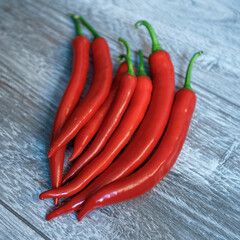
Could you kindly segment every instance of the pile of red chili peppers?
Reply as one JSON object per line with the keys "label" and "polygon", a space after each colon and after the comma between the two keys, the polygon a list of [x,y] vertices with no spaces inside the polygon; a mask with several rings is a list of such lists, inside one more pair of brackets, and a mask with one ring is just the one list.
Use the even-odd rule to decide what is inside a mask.
{"label": "pile of red chili peppers", "polygon": [[[52,189],[40,194],[39,199],[53,198],[57,207],[60,198],[76,195],[67,202],[47,215],[46,219],[48,220],[67,213],[79,211],[77,217],[79,221],[87,214],[97,208],[135,198],[145,193],[155,186],[170,170],[174,164],[183,146],[195,107],[196,97],[190,86],[192,68],[196,58],[204,52],[196,52],[190,61],[187,71],[184,87],[175,93],[174,68],[169,54],[160,46],[155,31],[147,21],[141,20],[135,24],[136,29],[141,25],[146,27],[152,39],[152,52],[148,59],[151,78],[147,76],[144,67],[143,52],[139,50],[139,64],[137,76],[131,58],[130,45],[122,38],[117,39],[126,47],[126,53],[119,56],[119,60],[126,59],[120,65],[112,82],[113,73],[112,62],[108,44],[84,18],[75,15],[71,15],[75,24],[77,36],[72,40],[73,56],[73,65],[72,74],[57,111],[50,140],[50,149],[48,153],[52,185]],[[79,103],[85,83],[88,71],[90,44],[93,59],[94,71],[90,89],[84,99]],[[75,161],[67,174],[62,178],[63,167],[66,144],[75,137],[73,152],[68,161]],[[91,44],[87,37],[82,35],[81,24],[88,28],[93,35],[94,39]],[[148,158],[156,146],[153,155]]]}

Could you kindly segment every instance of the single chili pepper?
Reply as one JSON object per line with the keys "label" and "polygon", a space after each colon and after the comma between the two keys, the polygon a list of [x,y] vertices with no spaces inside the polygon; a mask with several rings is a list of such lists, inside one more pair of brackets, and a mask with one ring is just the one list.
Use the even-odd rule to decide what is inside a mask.
{"label": "single chili pepper", "polygon": [[[51,135],[50,146],[59,134],[64,124],[78,103],[80,99],[85,83],[87,75],[89,63],[89,56],[90,44],[89,39],[82,35],[81,28],[76,15],[71,15],[76,27],[77,36],[73,39],[72,43],[73,53],[73,64],[72,73],[69,82],[65,91],[62,98],[56,114]],[[56,152],[49,160],[50,170],[51,179],[53,188],[57,188],[61,186],[62,180],[62,175],[64,159],[65,151],[65,146],[64,146]],[[55,199],[55,205],[58,205],[58,199]]]}
{"label": "single chili pepper", "polygon": [[[120,65],[115,76],[110,92],[103,104],[101,106],[90,120],[78,133],[75,138],[73,152],[71,156],[68,160],[68,161],[72,161],[73,160],[80,155],[87,145],[97,132],[99,129],[115,97],[119,82],[123,74],[127,72],[128,68],[128,66],[126,62],[124,62],[120,64]],[[65,184],[66,180],[64,178],[62,184]]]}
{"label": "single chili pepper", "polygon": [[[142,51],[139,51],[140,60],[139,73],[137,80],[138,82],[134,94],[132,98],[129,106],[119,126],[105,147],[103,151],[100,155],[102,159],[110,158],[111,162],[117,155],[125,144],[129,141],[131,136],[138,126],[143,118],[151,99],[152,85],[151,80],[147,76],[144,70],[143,59]],[[78,210],[78,201],[76,202],[76,206],[73,204],[75,197],[67,203],[52,212],[48,215],[46,219],[49,220],[53,218],[61,215],[67,213]],[[96,165],[103,162],[98,161],[98,156],[94,161],[95,166]],[[94,162],[92,161],[90,164]]]}
{"label": "single chili pepper", "polygon": [[177,92],[175,98],[167,127],[159,146],[156,151],[148,162],[133,174],[112,183],[102,188],[86,200],[77,217],[79,221],[88,213],[97,208],[116,203],[132,199],[141,196],[150,190],[169,172],[176,161],[186,138],[188,130],[194,110],[196,102],[196,96],[190,86],[190,79],[192,66],[197,57],[203,53],[198,51],[193,57],[190,62],[187,73],[184,88]]}
{"label": "single chili pepper", "polygon": [[127,73],[121,77],[116,95],[111,106],[109,111],[106,116],[96,136],[90,146],[83,154],[74,164],[70,169],[68,173],[64,177],[64,182],[69,180],[82,170],[84,166],[85,166],[96,156],[97,156],[104,147],[111,136],[119,124],[120,121],[127,108],[130,101],[134,92],[137,82],[133,68],[132,62],[129,59],[131,58],[129,45],[124,40],[120,38],[119,41],[123,41],[127,48],[127,54],[126,59],[128,62],[129,69]]}
{"label": "single chili pepper", "polygon": [[145,117],[131,141],[126,148],[116,160],[99,176],[85,189],[70,200],[67,204],[63,205],[64,213],[60,213],[62,214],[78,210],[86,198],[102,187],[112,182],[129,175],[141,165],[153,150],[160,138],[166,126],[172,106],[174,95],[174,89],[175,85],[174,80],[174,69],[169,54],[162,49],[159,44],[155,33],[150,24],[145,21],[138,21],[135,26],[142,24],[146,26],[150,33],[152,41],[152,53],[149,58],[149,63],[151,76],[153,83],[153,89],[151,101]]}
{"label": "single chili pepper", "polygon": [[[134,73],[130,57],[130,52],[129,47],[126,41],[120,38],[119,41],[122,41],[128,49],[128,53],[126,57],[128,64],[129,68],[128,73],[122,76],[121,82],[124,78],[128,84],[134,85],[134,90],[137,83],[137,88],[134,94],[129,106],[122,119],[120,124],[117,129],[109,140],[103,151],[80,172],[77,177],[68,184],[62,187],[48,191],[40,195],[40,199],[48,198],[53,195],[56,195],[64,197],[71,196],[81,190],[97,176],[110,165],[113,160],[130,139],[132,135],[140,123],[143,118],[151,97],[152,86],[151,82],[149,78],[144,77],[144,80],[140,79],[138,83]],[[75,174],[79,171],[78,165],[75,164],[73,167],[73,174]]]}
{"label": "single chili pepper", "polygon": [[78,132],[91,118],[95,113],[104,101],[108,94],[111,86],[112,76],[113,71],[112,66],[111,56],[107,42],[104,38],[100,37],[98,33],[81,17],[78,19],[93,33],[94,39],[91,46],[92,50],[94,69],[94,73],[90,89],[86,96],[74,111],[69,118],[63,128],[60,134],[54,141],[48,153],[48,157],[50,157],[59,149],[67,144]]}

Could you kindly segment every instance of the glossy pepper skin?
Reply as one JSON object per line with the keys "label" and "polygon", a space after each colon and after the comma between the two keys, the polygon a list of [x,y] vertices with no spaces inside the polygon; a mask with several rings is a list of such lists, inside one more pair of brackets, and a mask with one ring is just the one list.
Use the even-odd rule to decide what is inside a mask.
{"label": "glossy pepper skin", "polygon": [[[82,35],[79,23],[76,16],[72,15],[74,21],[77,29],[77,36],[73,39],[72,43],[73,55],[73,64],[72,73],[69,81],[58,108],[55,118],[51,135],[50,146],[51,146],[56,137],[59,135],[64,124],[71,114],[78,103],[80,99],[86,80],[89,64],[89,58],[90,42],[86,37]],[[57,188],[61,186],[62,180],[63,165],[64,161],[65,150],[65,146],[64,146],[56,152],[49,160],[50,171],[52,186],[53,188]],[[55,199],[55,205],[58,205],[58,199]]]}
{"label": "glossy pepper skin", "polygon": [[193,57],[189,65],[186,81],[190,84],[185,84],[184,89],[179,90],[176,94],[171,113],[167,127],[159,146],[151,158],[137,171],[129,176],[116,181],[107,185],[88,198],[84,203],[78,214],[77,218],[79,221],[88,213],[97,208],[135,198],[144,194],[154,187],[171,169],[176,161],[184,143],[194,110],[196,102],[196,94],[191,90],[190,83],[191,66],[195,60],[203,52],[198,52]]}
{"label": "glossy pepper skin", "polygon": [[[143,69],[142,73],[141,71],[142,76],[138,76],[137,81],[137,86],[133,96],[126,112],[124,116],[121,120],[121,122],[116,131],[109,140],[100,156],[95,159],[93,165],[98,166],[103,165],[103,158],[106,164],[106,165],[114,159],[120,151],[126,144],[129,140],[133,133],[139,125],[143,118],[145,114],[151,98],[152,86],[151,80],[147,77]],[[64,176],[63,180],[65,182],[76,176],[81,170],[83,166],[83,162],[81,156],[74,164],[70,169],[68,173]],[[143,61],[141,61],[142,63],[139,67],[143,67]]]}
{"label": "glossy pepper skin", "polygon": [[[95,166],[99,166],[99,164],[104,164],[103,160],[106,161],[113,160],[117,155],[122,148],[130,139],[133,133],[136,129],[144,117],[148,106],[150,102],[152,90],[152,84],[150,78],[147,77],[144,69],[142,51],[138,54],[140,55],[140,65],[139,70],[140,68],[139,74],[140,74],[137,78],[137,86],[128,108],[119,126],[105,147],[102,153],[100,154],[101,158],[97,158],[92,161]],[[76,201],[76,196],[74,198],[62,206],[52,212],[48,215],[46,219],[49,220],[55,217],[60,215],[78,210],[78,202],[80,201]]]}
{"label": "glossy pepper skin", "polygon": [[153,44],[152,48],[153,52],[148,59],[149,63],[151,77],[153,84],[153,90],[150,104],[145,117],[131,141],[126,148],[116,160],[85,189],[69,201],[69,203],[65,204],[65,213],[75,211],[79,209],[86,198],[102,187],[112,182],[127,176],[136,170],[140,166],[141,166],[154,148],[162,135],[167,123],[170,113],[173,101],[175,84],[174,77],[174,69],[169,54],[160,47],[155,33],[150,24],[145,21],[139,21],[137,24],[141,23],[147,26],[151,34]]}
{"label": "glossy pepper skin", "polygon": [[[130,57],[130,49],[126,41],[122,39],[118,39],[126,45],[128,54],[126,58],[129,68],[127,73],[122,76],[119,85],[118,91],[111,107],[99,131],[102,141],[106,139],[105,135],[108,135],[109,142],[103,151],[83,169],[79,158],[72,168],[75,174],[80,171],[78,176],[68,184],[57,189],[53,189],[45,192],[40,195],[40,199],[50,198],[51,196],[66,197],[71,196],[82,190],[86,186],[97,176],[110,165],[113,160],[128,141],[135,130],[140,123],[146,111],[149,101],[146,104],[145,97],[143,102],[141,98],[137,97],[139,103],[135,101],[136,96],[126,112],[125,111],[127,107],[131,99],[137,84],[137,82]],[[146,87],[149,93],[149,88],[148,84],[145,85],[140,82],[140,89],[137,90],[144,94],[143,88]],[[109,133],[111,134],[116,128],[121,119],[121,123],[121,124],[110,139]],[[124,112],[125,112],[124,118],[120,119]],[[150,100],[151,90],[149,96],[148,100]],[[101,130],[103,130],[104,135],[103,136]],[[97,143],[102,145],[102,142]],[[140,116],[137,116],[138,112]],[[151,86],[150,79],[149,81]]]}
{"label": "glossy pepper skin", "polygon": [[[116,94],[117,88],[122,75],[127,72],[128,68],[127,64],[128,63],[125,62],[121,63],[118,69],[112,84],[111,90],[110,90],[109,94],[104,102],[94,115],[89,121],[78,133],[75,138],[74,143],[73,153],[72,154],[68,161],[72,161],[73,160],[80,155],[87,145],[98,131],[104,119],[107,114]],[[66,178],[63,178],[62,184],[66,184]]]}
{"label": "glossy pepper skin", "polygon": [[[104,120],[103,121],[99,130],[93,141],[89,147],[76,161],[71,169],[78,166],[78,172],[96,156],[98,155],[103,148],[111,136],[114,131],[117,127],[124,113],[125,112],[133,94],[137,83],[135,76],[129,75],[127,74],[122,76],[119,82],[117,91],[110,108]],[[65,176],[64,181],[65,183]]]}
{"label": "glossy pepper skin", "polygon": [[[59,149],[66,145],[78,132],[91,118],[102,104],[106,98],[109,92],[111,85],[113,71],[111,57],[108,44],[105,39],[100,37],[97,33],[94,33],[94,39],[91,46],[92,50],[93,61],[94,69],[94,73],[90,89],[86,96],[73,112],[65,124],[60,134],[54,141],[48,153],[48,157],[50,157]],[[82,21],[82,18],[79,19]]]}

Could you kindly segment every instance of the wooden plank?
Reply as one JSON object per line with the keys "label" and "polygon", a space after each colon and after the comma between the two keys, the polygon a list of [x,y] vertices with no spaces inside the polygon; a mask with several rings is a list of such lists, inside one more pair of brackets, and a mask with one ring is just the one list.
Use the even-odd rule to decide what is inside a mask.
{"label": "wooden plank", "polygon": [[[123,233],[134,234],[136,225],[139,227],[138,234],[147,237],[150,231],[153,237],[159,231],[171,236],[177,238],[180,228],[189,231],[189,236],[194,237],[202,232],[207,236],[228,236],[229,227],[224,224],[231,222],[230,228],[236,226],[239,200],[239,183],[235,180],[239,178],[239,163],[236,159],[231,161],[231,155],[239,155],[239,141],[235,135],[238,131],[238,126],[236,118],[226,117],[221,111],[221,106],[225,106],[227,116],[233,112],[239,114],[239,108],[205,93],[196,88],[198,96],[197,107],[184,149],[175,167],[169,175],[155,190],[139,199],[95,211],[80,224],[81,228],[94,232],[101,227],[100,235],[103,239],[107,231],[109,238],[112,233],[124,238]],[[1,198],[10,203],[15,210],[24,217],[35,223],[38,228],[42,229],[54,239],[59,239],[71,225],[71,232],[66,238],[76,234],[76,236],[86,237],[87,231],[79,234],[79,226],[73,215],[63,217],[48,223],[43,220],[47,210],[52,208],[52,201],[38,201],[38,194],[49,187],[50,182],[46,155],[48,143],[48,137],[51,126],[44,124],[49,114],[41,110],[42,106],[35,106],[34,111],[41,113],[29,119],[23,119],[20,115],[26,115],[30,108],[27,102],[16,110],[15,120],[8,117],[4,122],[4,126],[1,130],[4,134],[5,141],[1,143],[1,149],[5,149],[2,158],[7,160],[10,164],[1,166],[2,186],[0,186]],[[211,212],[213,219],[204,219],[202,211],[215,209],[216,202],[224,209],[229,209],[229,215],[225,215],[227,211],[221,212]],[[8,91],[9,97],[5,99],[4,105],[8,104],[8,108],[13,109],[14,105],[9,104],[11,99],[18,103],[22,96],[13,91]],[[182,216],[193,223],[191,232],[188,225],[178,221]],[[221,191],[221,182],[223,187],[232,186],[227,192],[217,193],[219,187]],[[179,226],[176,230],[168,229],[171,224]],[[230,154],[224,165],[220,163]],[[204,200],[207,195],[211,202]],[[229,173],[224,177],[221,173]],[[232,237],[237,235],[231,231]],[[220,217],[222,224],[217,222]],[[158,221],[164,218],[164,223]],[[227,154],[228,149],[233,149]],[[118,229],[120,224],[122,229]],[[198,224],[198,230],[195,229]],[[123,219],[126,223],[122,223]]]}
{"label": "wooden plank", "polygon": [[[79,3],[71,1],[59,1],[50,5],[44,1],[1,1],[0,12],[3,21],[0,26],[0,54],[1,118],[0,135],[3,140],[0,143],[0,156],[7,164],[0,164],[0,196],[3,202],[51,239],[79,239],[233,239],[237,239],[240,234],[238,229],[240,212],[239,205],[240,194],[239,133],[239,65],[240,59],[235,53],[239,43],[235,40],[238,33],[233,33],[231,46],[226,53],[222,50],[216,58],[217,50],[228,47],[228,35],[233,32],[230,28],[232,20],[227,21],[224,29],[229,33],[220,38],[222,30],[218,23],[223,9],[230,9],[227,15],[235,13],[231,4],[214,2],[222,10],[216,13],[216,19],[210,29],[215,32],[215,35],[207,34],[200,25],[207,22],[208,12],[196,13],[197,7],[191,6],[195,14],[183,16],[183,6],[172,0],[158,15],[163,14],[161,18],[157,18],[151,7],[156,11],[163,8],[154,1],[148,6],[142,4],[136,8],[134,1],[128,1],[128,5],[109,1],[105,6],[101,1],[83,1]],[[178,88],[183,85],[183,79],[189,58],[195,50],[199,50],[206,41],[207,54],[197,62],[193,70],[193,87],[198,97],[197,106],[184,148],[174,168],[160,184],[146,195],[134,200],[94,211],[79,224],[73,214],[48,222],[44,220],[46,213],[52,209],[52,200],[40,201],[37,194],[51,186],[46,155],[48,148],[50,133],[56,109],[71,72],[71,55],[70,42],[73,35],[73,25],[66,16],[66,12],[83,12],[103,36],[107,36],[110,45],[115,70],[117,66],[116,56],[124,50],[115,40],[120,34],[129,41],[133,49],[137,51],[139,46],[143,46],[146,54],[150,53],[149,38],[140,41],[133,32],[132,24],[138,19],[144,17],[154,24],[162,42],[168,46],[176,68],[176,80]],[[91,66],[85,93],[89,87],[92,73]],[[210,3],[202,3],[201,9],[206,10]],[[167,9],[174,8],[171,16]],[[11,224],[7,222],[7,227],[14,230]],[[140,31],[140,35],[145,37],[146,32]],[[196,34],[194,30],[196,27],[200,28]],[[234,26],[238,27],[240,22],[236,22]],[[134,62],[138,58],[134,53]],[[70,154],[71,146],[66,155]],[[5,220],[0,215],[0,221]],[[85,34],[91,35],[84,29]],[[177,28],[176,21],[180,21]],[[212,48],[216,44],[219,48]],[[204,15],[200,19],[199,14]]]}
{"label": "wooden plank", "polygon": [[[133,50],[137,51],[141,45],[145,53],[150,53],[151,49],[149,35],[144,31],[140,31],[140,38],[135,34],[133,24],[140,18],[137,16],[144,16],[149,17],[156,30],[162,44],[170,53],[177,73],[182,74],[186,73],[184,67],[188,62],[191,55],[198,50],[203,49],[206,53],[203,59],[199,60],[202,67],[200,69],[203,73],[203,78],[199,85],[232,102],[239,104],[238,98],[240,98],[239,91],[230,86],[239,86],[240,66],[240,61],[235,54],[240,45],[232,31],[232,27],[239,29],[239,21],[235,21],[236,15],[234,9],[223,1],[222,3],[216,3],[220,10],[216,14],[216,20],[208,27],[210,32],[214,30],[214,35],[206,33],[206,27],[203,23],[208,17],[208,9],[212,9],[211,3],[206,2],[201,5],[201,11],[199,11],[199,5],[188,6],[189,10],[195,13],[189,13],[189,19],[183,18],[176,13],[177,19],[168,16],[168,11],[161,13],[161,18],[152,18],[156,13],[156,8],[149,4],[142,4],[137,8],[130,9],[134,5],[129,4],[127,10],[124,4],[109,3],[104,8],[101,1],[95,1],[92,4],[88,1],[84,1],[81,6],[76,3],[68,4],[67,9],[60,3],[60,9],[65,9],[61,13],[65,18],[65,11],[77,12],[77,8],[84,16],[84,13],[91,16],[91,22],[99,32],[109,40],[115,40],[121,35],[126,36]],[[225,34],[221,34],[223,29],[218,23],[222,17],[220,13],[225,12],[232,13],[231,20],[226,21],[224,28]],[[183,13],[186,6],[181,5],[176,1],[168,6],[178,11],[180,7]],[[55,16],[59,13],[59,8],[50,5],[52,15]],[[228,85],[226,85],[224,79],[222,75],[228,76]],[[112,13],[116,13],[111,15],[111,20],[107,17],[110,8]],[[229,37],[231,40],[231,45],[226,52],[226,46],[229,46]],[[43,22],[49,12],[47,12],[43,16]],[[39,11],[38,6],[37,9],[31,8],[31,11]],[[187,22],[188,28],[184,28]],[[148,12],[146,9],[153,9]],[[94,3],[95,8],[91,8]],[[174,4],[179,7],[174,8]],[[222,87],[218,86],[223,83]],[[205,79],[209,79],[208,83]]]}
{"label": "wooden plank", "polygon": [[46,239],[50,239],[46,236],[27,221],[17,214],[17,216],[15,215],[16,213],[8,206],[0,200],[0,210],[1,214],[0,221],[0,238],[6,240],[14,239],[18,240],[33,239],[39,240]]}
{"label": "wooden plank", "polygon": [[[226,52],[225,47],[229,44],[228,40],[230,32],[222,36],[222,28],[220,28],[216,19],[216,24],[212,24],[215,32],[214,38],[212,34],[206,35],[205,27],[199,27],[198,21],[189,20],[187,29],[182,28],[186,23],[187,19],[183,17],[181,25],[181,16],[176,19],[167,17],[168,16],[164,14],[162,18],[166,20],[152,18],[151,21],[155,27],[156,31],[160,37],[160,41],[165,44],[172,57],[175,67],[176,73],[183,75],[185,72],[185,67],[193,52],[202,49],[206,52],[205,57],[199,60],[201,67],[198,71],[203,71],[201,81],[197,83],[207,90],[236,104],[239,104],[240,93],[237,90],[240,84],[238,80],[240,75],[240,63],[239,59],[235,57],[235,53],[239,47],[238,41],[235,41],[235,35],[231,36],[231,45]],[[139,19],[137,16],[144,16],[143,12],[147,12],[143,3],[138,8],[133,11],[128,10],[128,19],[124,18],[126,11],[122,5],[116,5],[110,2],[106,7],[111,8],[111,12],[117,13],[111,15],[111,21],[109,21],[108,12],[102,5],[102,1],[94,1],[95,8],[92,8],[93,3],[88,1],[84,2],[79,6],[77,2],[68,4],[64,1],[53,5],[47,5],[44,1],[42,4],[38,3],[25,4],[21,2],[15,12],[11,9],[14,18],[18,18],[17,9],[22,7],[23,13],[20,18],[15,20],[21,21],[27,25],[30,31],[34,31],[35,27],[34,21],[29,20],[32,14],[32,18],[41,11],[41,15],[38,18],[38,24],[39,34],[43,36],[49,43],[53,50],[57,45],[57,41],[61,41],[61,43],[66,45],[66,35],[70,41],[73,32],[72,24],[66,15],[66,12],[77,12],[76,8],[82,13],[88,13],[91,17],[91,22],[99,32],[109,40],[116,40],[121,34],[126,36],[133,50],[137,51],[141,45],[146,53],[150,53],[150,40],[146,31],[140,31],[140,39],[134,32],[133,24]],[[218,4],[221,10],[218,14],[219,18],[222,11],[229,11],[232,9],[224,2]],[[201,25],[203,13],[195,10],[193,18],[198,19]],[[34,45],[35,48],[40,46],[40,51],[35,51],[47,54],[43,44],[41,45]],[[226,31],[231,31],[231,21],[226,21]],[[204,10],[208,9],[210,3],[207,2],[200,7]],[[14,37],[21,38],[22,34],[18,35],[15,31],[11,31],[11,36],[15,33]],[[234,27],[239,28],[239,23],[233,19]],[[226,81],[223,75],[227,76],[228,84],[225,84]],[[191,41],[186,37],[191,35]],[[120,23],[119,19],[126,19]],[[202,31],[199,32],[193,31],[197,29]],[[89,37],[90,35],[86,30],[85,32]],[[116,44],[116,48],[119,48],[119,44]],[[96,7],[97,13],[93,12]],[[47,6],[42,9],[42,5]],[[34,39],[38,38],[35,34]],[[193,6],[189,6],[190,10]],[[154,7],[152,11],[156,11]],[[151,16],[150,12],[147,16]],[[209,79],[208,83],[205,79]],[[178,4],[176,0],[175,4]],[[10,28],[6,26],[6,29]],[[221,88],[220,84],[223,84]]]}

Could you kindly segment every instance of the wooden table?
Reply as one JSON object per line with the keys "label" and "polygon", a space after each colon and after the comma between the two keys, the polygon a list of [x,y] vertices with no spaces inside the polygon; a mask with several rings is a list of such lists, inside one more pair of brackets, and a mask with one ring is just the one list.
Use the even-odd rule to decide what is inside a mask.
{"label": "wooden table", "polygon": [[[240,239],[240,233],[240,97],[240,46],[239,42],[240,30],[240,2],[231,0],[197,1],[147,1],[143,2],[131,0],[125,1],[66,1],[62,0],[54,1],[9,0],[0,2],[0,65],[1,109],[0,142],[1,150],[0,181],[0,239],[145,239]],[[141,47],[144,51],[146,67],[151,48],[150,38],[145,28],[141,28],[137,34],[134,30],[134,23],[140,19],[147,19],[155,28],[161,44],[170,54],[175,67],[176,89],[182,88],[188,62],[195,51],[202,50],[206,53],[195,62],[192,74],[192,87],[195,91],[198,99],[196,108],[184,147],[175,165],[168,175],[150,192],[137,199],[93,211],[81,222],[76,222],[76,214],[69,214],[47,222],[44,216],[55,207],[51,199],[39,201],[38,194],[51,187],[47,156],[50,134],[56,110],[71,73],[72,52],[70,43],[75,34],[73,24],[67,13],[83,15],[109,43],[115,72],[118,65],[117,56],[124,52],[124,47],[115,40],[120,36],[129,41],[133,52],[133,60],[137,66],[137,52]],[[91,65],[84,96],[87,92],[93,74]],[[70,156],[72,147],[67,149],[66,158]],[[84,34],[91,38],[91,34],[84,28]]]}

